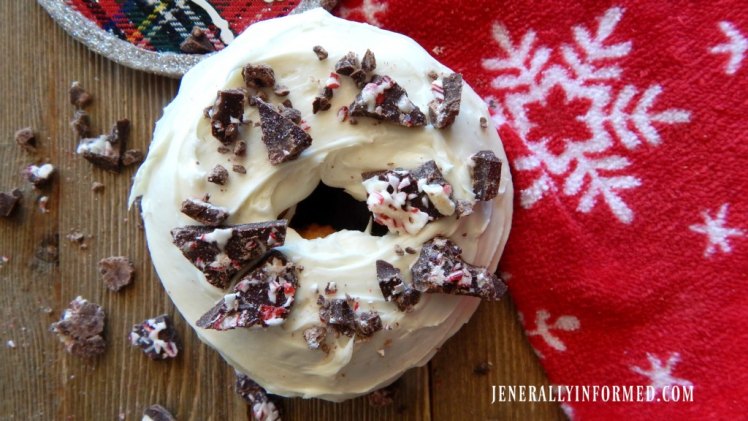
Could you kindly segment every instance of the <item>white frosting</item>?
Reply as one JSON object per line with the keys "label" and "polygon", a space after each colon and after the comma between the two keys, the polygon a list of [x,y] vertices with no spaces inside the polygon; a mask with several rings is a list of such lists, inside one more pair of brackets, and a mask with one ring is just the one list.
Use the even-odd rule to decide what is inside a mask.
{"label": "white frosting", "polygon": [[[424,112],[433,97],[428,71],[451,74],[410,38],[363,24],[345,21],[320,9],[254,24],[223,51],[204,60],[184,76],[177,98],[168,106],[157,125],[148,157],[136,176],[130,200],[141,195],[147,239],[156,271],[179,310],[191,325],[227,293],[208,284],[203,275],[171,242],[170,229],[195,222],[179,212],[181,201],[209,193],[212,202],[231,211],[230,224],[271,220],[310,194],[321,180],[329,186],[343,188],[360,202],[367,199],[360,173],[368,171],[397,168],[414,168],[433,159],[452,188],[455,200],[474,200],[468,158],[477,151],[490,149],[507,162],[495,129],[480,129],[479,118],[489,116],[484,102],[466,84],[463,89],[461,112],[450,129],[408,128],[359,117],[357,125],[339,122],[335,110],[351,103],[358,91],[350,78],[342,77],[329,111],[312,114],[312,102],[337,60],[351,50],[363,54],[369,47],[377,56],[377,74],[390,76],[407,91],[410,100]],[[479,303],[478,298],[427,293],[411,313],[398,312],[395,303],[385,302],[377,283],[375,261],[382,258],[397,267],[410,282],[410,267],[418,255],[395,255],[395,245],[417,249],[438,234],[449,236],[463,248],[463,256],[468,262],[495,270],[510,228],[513,192],[507,164],[502,166],[503,194],[490,202],[476,203],[474,214],[457,219],[455,215],[429,222],[415,236],[391,233],[379,238],[363,232],[343,230],[323,238],[304,240],[290,228],[282,252],[303,268],[290,317],[281,325],[262,329],[236,329],[229,331],[197,329],[200,338],[218,350],[228,362],[274,394],[320,398],[337,401],[360,395],[391,383],[407,369],[427,363],[439,346],[469,320]],[[241,67],[248,63],[267,63],[274,69],[278,82],[289,87],[289,97],[310,127],[313,144],[296,160],[272,167],[258,127],[241,126],[239,136],[249,147],[245,157],[215,153],[220,142],[211,136],[210,121],[202,116],[202,110],[214,102],[217,90],[242,87]],[[316,286],[336,282],[338,298],[348,294],[361,300],[360,311],[377,310],[387,328],[374,334],[369,341],[357,342],[343,335],[328,337],[329,353],[309,350],[303,338],[304,330],[319,323]],[[205,177],[217,163],[227,167],[238,163],[252,169],[245,177],[231,174],[226,187],[208,183]],[[329,59],[320,61],[311,49],[320,44],[329,52]],[[249,120],[260,121],[256,109],[250,108],[246,113]]]}

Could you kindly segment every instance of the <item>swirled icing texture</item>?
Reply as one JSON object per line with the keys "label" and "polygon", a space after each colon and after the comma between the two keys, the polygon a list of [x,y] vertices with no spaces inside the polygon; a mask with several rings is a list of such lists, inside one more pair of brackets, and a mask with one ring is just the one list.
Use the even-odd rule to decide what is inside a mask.
{"label": "swirled icing texture", "polygon": [[[312,100],[326,82],[336,60],[351,50],[362,55],[368,47],[377,55],[377,73],[390,76],[408,91],[410,99],[425,112],[432,97],[429,70],[445,75],[451,73],[409,37],[337,18],[320,9],[254,24],[223,51],[201,62],[185,75],[178,94],[157,124],[148,156],[135,177],[130,199],[141,196],[148,246],[161,282],[183,316],[191,325],[226,293],[212,286],[171,242],[170,229],[196,223],[178,211],[184,198],[199,198],[209,192],[212,203],[230,209],[229,225],[270,220],[311,193],[320,181],[344,189],[359,201],[366,201],[361,172],[397,167],[414,168],[433,158],[452,187],[456,199],[473,200],[469,156],[480,150],[491,149],[506,164],[506,158],[495,128],[481,129],[479,119],[489,117],[485,103],[467,84],[463,87],[461,112],[451,129],[407,128],[360,117],[357,126],[337,121],[336,110],[352,101],[358,91],[350,79],[342,77],[329,111],[312,114]],[[321,239],[305,240],[290,228],[282,251],[303,268],[293,311],[283,325],[264,329],[238,329],[223,332],[196,328],[201,339],[220,352],[228,362],[276,395],[312,397],[340,401],[388,385],[409,368],[427,363],[439,346],[469,320],[480,302],[474,297],[425,294],[413,313],[398,312],[394,303],[385,302],[377,283],[375,261],[382,258],[401,270],[409,283],[409,267],[418,255],[396,256],[394,246],[419,248],[437,234],[449,236],[463,248],[463,257],[469,262],[495,270],[509,232],[512,208],[512,186],[507,164],[503,166],[500,195],[490,202],[478,202],[472,215],[458,219],[454,215],[431,222],[415,235],[371,236],[364,232],[343,230]],[[209,120],[203,117],[203,109],[213,103],[217,90],[242,87],[241,67],[248,63],[267,63],[274,69],[277,80],[291,89],[288,97],[311,127],[312,145],[296,160],[271,167],[259,127],[241,126],[240,137],[249,144],[245,158],[215,152],[220,143],[211,136]],[[356,343],[347,336],[332,337],[330,353],[308,350],[302,334],[305,329],[319,323],[316,288],[322,290],[329,281],[337,282],[339,298],[349,294],[360,299],[360,311],[377,310],[387,328],[375,334],[369,341]],[[232,173],[225,187],[206,182],[207,175],[216,164],[246,166],[247,174]],[[331,55],[321,62],[311,49],[321,44]],[[259,122],[256,108],[247,108],[246,118]]]}

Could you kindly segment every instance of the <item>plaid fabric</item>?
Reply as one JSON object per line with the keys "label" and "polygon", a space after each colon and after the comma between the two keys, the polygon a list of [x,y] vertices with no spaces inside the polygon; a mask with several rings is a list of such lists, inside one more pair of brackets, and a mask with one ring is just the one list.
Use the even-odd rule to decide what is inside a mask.
{"label": "plaid fabric", "polygon": [[205,0],[197,2],[186,0],[65,0],[65,3],[96,23],[99,27],[117,37],[146,50],[161,52],[180,52],[179,46],[187,37],[194,26],[201,27],[217,50],[223,49],[227,43],[221,37],[220,24],[224,19],[228,24],[228,28],[235,34],[239,34],[248,26],[257,21],[286,15],[298,5],[299,0],[284,0],[280,2],[267,3],[262,0]]}

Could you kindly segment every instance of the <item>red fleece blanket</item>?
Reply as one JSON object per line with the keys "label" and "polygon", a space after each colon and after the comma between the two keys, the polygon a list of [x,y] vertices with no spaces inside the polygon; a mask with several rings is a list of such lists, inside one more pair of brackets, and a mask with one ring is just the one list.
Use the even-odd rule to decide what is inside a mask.
{"label": "red fleece blanket", "polygon": [[[648,403],[563,403],[564,410],[572,419],[638,419],[687,418],[730,419],[744,418],[748,403],[748,253],[748,28],[748,7],[744,1],[679,2],[471,1],[346,0],[336,12],[349,19],[369,22],[413,37],[441,61],[460,73],[488,101],[508,154],[516,190],[514,226],[501,265],[528,336],[552,382],[559,385],[649,385],[657,392]],[[693,403],[662,402],[673,386],[693,386]]]}

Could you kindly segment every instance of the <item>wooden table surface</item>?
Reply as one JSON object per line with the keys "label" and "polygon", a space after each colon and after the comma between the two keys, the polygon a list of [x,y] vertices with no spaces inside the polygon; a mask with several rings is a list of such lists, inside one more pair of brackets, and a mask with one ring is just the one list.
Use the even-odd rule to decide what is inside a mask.
{"label": "wooden table surface", "polygon": [[[0,64],[2,103],[0,118],[0,190],[22,189],[24,198],[11,219],[0,218],[0,254],[11,259],[0,268],[0,420],[140,420],[144,408],[157,402],[168,408],[180,420],[247,420],[247,406],[233,391],[234,371],[212,350],[200,342],[172,305],[153,270],[142,231],[137,226],[137,216],[125,207],[134,167],[115,175],[99,170],[75,154],[76,141],[68,123],[73,111],[66,92],[72,80],[79,80],[96,98],[89,110],[95,133],[107,132],[118,118],[129,118],[132,122],[130,146],[146,150],[155,121],[178,90],[179,81],[131,70],[90,52],[60,29],[33,0],[0,0],[0,36],[6,49]],[[284,420],[340,420],[563,419],[563,414],[554,403],[519,403],[491,404],[491,385],[547,385],[547,380],[521,329],[512,303],[507,297],[499,303],[483,303],[473,319],[447,343],[427,366],[410,370],[401,378],[393,407],[371,408],[364,397],[337,404],[318,400],[283,399]],[[105,335],[109,345],[105,354],[94,361],[83,361],[64,352],[62,345],[48,329],[68,303],[79,294],[103,306],[108,316]],[[125,340],[132,324],[162,313],[172,314],[184,346],[176,361],[152,362]],[[114,255],[129,256],[137,269],[134,284],[118,293],[109,292],[98,278],[96,264],[99,259]],[[47,160],[58,168],[51,188],[36,191],[19,175],[28,164]],[[14,143],[14,131],[29,125],[35,129],[40,147],[31,155]],[[73,229],[85,233],[88,248],[84,250],[64,237]],[[493,369],[486,375],[475,375],[472,369],[483,361],[493,362]],[[38,197],[48,195],[48,214],[39,211]],[[94,180],[105,184],[104,192],[95,193],[90,189]],[[49,256],[57,238],[58,262]]]}

